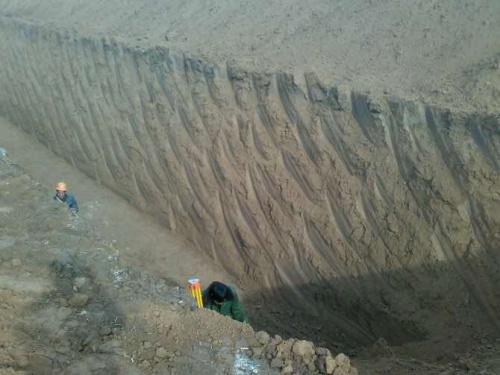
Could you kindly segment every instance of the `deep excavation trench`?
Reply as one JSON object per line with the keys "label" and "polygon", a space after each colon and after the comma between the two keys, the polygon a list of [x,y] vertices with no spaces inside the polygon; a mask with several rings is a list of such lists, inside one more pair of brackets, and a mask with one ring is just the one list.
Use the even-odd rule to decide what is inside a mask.
{"label": "deep excavation trench", "polygon": [[256,328],[309,338],[332,345],[369,345],[381,336],[393,345],[435,337],[447,337],[459,331],[497,336],[499,327],[500,203],[500,122],[496,115],[452,112],[398,99],[377,99],[353,92],[343,86],[325,88],[312,72],[299,76],[243,71],[233,64],[218,68],[164,49],[138,49],[107,40],[58,31],[0,17],[0,113],[60,156],[172,230],[183,235],[245,285],[245,304]]}

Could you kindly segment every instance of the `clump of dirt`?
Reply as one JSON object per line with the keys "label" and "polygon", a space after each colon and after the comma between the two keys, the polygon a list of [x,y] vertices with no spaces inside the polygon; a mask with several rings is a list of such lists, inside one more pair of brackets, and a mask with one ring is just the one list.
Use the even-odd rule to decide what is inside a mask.
{"label": "clump of dirt", "polygon": [[183,287],[129,266],[121,259],[118,245],[103,238],[92,222],[81,217],[75,218],[68,214],[65,206],[52,200],[49,192],[2,156],[0,165],[0,374],[270,374],[358,374],[345,355],[332,355],[329,350],[315,347],[312,342],[270,336],[264,332],[255,333],[250,325],[240,323],[208,310],[197,310],[193,299]]}

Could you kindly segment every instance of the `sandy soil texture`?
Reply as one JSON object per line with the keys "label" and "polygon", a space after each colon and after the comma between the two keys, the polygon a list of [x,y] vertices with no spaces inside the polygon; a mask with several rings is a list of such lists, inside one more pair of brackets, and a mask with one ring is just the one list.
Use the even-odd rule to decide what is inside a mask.
{"label": "sandy soil texture", "polygon": [[235,60],[248,71],[273,72],[280,70],[300,74],[311,72],[318,74],[323,83],[348,84],[355,89],[379,94],[385,92],[408,98],[420,98],[431,104],[439,103],[448,107],[463,109],[470,107],[497,112],[500,98],[500,3],[495,0],[382,0],[315,0],[306,2],[298,0],[222,0],[168,1],[110,0],[105,2],[96,0],[47,1],[27,0],[1,0],[0,13],[52,27],[78,31],[79,33],[112,37],[139,47],[159,45],[219,63]]}
{"label": "sandy soil texture", "polygon": [[[116,192],[133,205],[157,218],[163,225],[190,240],[197,249],[246,287],[253,306],[269,304],[270,308],[254,310],[263,326],[286,334],[308,335],[311,339],[370,345],[381,336],[394,345],[444,333],[457,326],[479,333],[499,328],[496,263],[499,234],[499,117],[494,115],[456,112],[398,99],[380,99],[350,91],[347,86],[327,87],[313,74],[306,74],[302,83],[289,74],[251,73],[235,65],[220,69],[162,49],[136,49],[104,40],[47,30],[28,23],[2,19],[0,25],[3,69],[0,73],[0,112],[69,163]],[[466,303],[465,316],[448,308],[466,295],[475,303]],[[291,311],[286,324],[278,316],[284,308]]]}
{"label": "sandy soil texture", "polygon": [[[336,352],[345,350],[362,364],[376,357],[382,364],[371,369],[447,373],[462,371],[494,371],[495,338],[500,337],[499,253],[500,231],[499,6],[498,1],[357,1],[185,2],[12,1],[0,0],[0,114],[72,166],[124,198],[116,207],[106,210],[96,203],[82,177],[74,185],[83,190],[89,215],[102,213],[101,228],[129,243],[121,253],[125,262],[173,284],[183,282],[194,266],[203,278],[228,278],[240,288],[254,326],[288,338],[303,337]],[[300,356],[304,371],[325,367],[331,354],[300,343],[295,354],[292,342],[273,337],[252,352],[256,359],[267,358],[282,371]],[[22,141],[4,146],[26,153],[25,161],[53,175],[52,155],[29,162],[37,154]],[[129,204],[150,215],[135,220]],[[151,330],[171,332],[160,318]],[[154,321],[155,311],[143,311],[146,321]],[[154,219],[173,234],[162,235]],[[189,328],[176,321],[181,331]],[[7,124],[0,134],[9,134]]]}
{"label": "sandy soil texture", "polygon": [[[134,234],[135,241],[129,242],[120,225],[113,225],[108,222],[116,215],[137,219],[141,215],[120,204],[101,188],[21,133],[2,122],[0,128],[3,141],[10,146],[17,162],[26,163],[46,184],[40,184],[7,159],[0,159],[0,375],[57,374],[213,374],[247,375],[252,374],[287,374],[291,367],[298,374],[323,373],[346,360],[342,356],[335,361],[326,360],[331,352],[307,342],[267,335],[208,311],[194,312],[188,307],[192,301],[171,277],[179,273],[180,257],[170,246],[178,241],[171,234],[165,237],[161,229],[152,227],[148,234]],[[399,346],[390,346],[383,338],[370,347],[356,350],[357,355],[351,359],[361,374],[459,375],[471,374],[494,375],[500,370],[500,343],[493,335],[460,337],[457,330],[445,336]],[[51,201],[50,181],[58,174],[93,192],[94,201],[85,199],[87,192],[77,189],[83,213],[77,222],[70,218],[64,208]],[[131,256],[129,248],[148,241],[150,235],[163,238],[163,252],[151,250],[142,262]],[[305,361],[319,366],[313,371],[303,365]],[[314,348],[316,357],[310,356],[310,348]],[[206,264],[207,272],[213,265]],[[52,166],[45,171],[44,165]]]}
{"label": "sandy soil texture", "polygon": [[[332,353],[309,342],[294,339],[286,340],[261,332],[255,333],[249,325],[240,323],[207,310],[193,310],[194,301],[184,287],[131,266],[121,257],[121,246],[129,243],[106,240],[100,231],[102,220],[91,203],[82,203],[86,214],[77,218],[70,216],[65,207],[52,200],[50,192],[6,158],[0,157],[0,374],[36,375],[53,374],[229,374],[233,375],[258,374],[278,375],[286,368],[292,372],[303,374],[326,373],[325,362],[333,372],[338,367],[348,374],[358,374],[345,356]],[[112,206],[107,202],[105,211]]]}

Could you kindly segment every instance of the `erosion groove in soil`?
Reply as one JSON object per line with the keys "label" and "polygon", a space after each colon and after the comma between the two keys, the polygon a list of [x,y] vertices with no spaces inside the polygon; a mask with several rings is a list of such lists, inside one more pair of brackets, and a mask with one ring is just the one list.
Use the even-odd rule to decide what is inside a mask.
{"label": "erosion groove in soil", "polygon": [[0,113],[59,155],[167,226],[187,237],[235,276],[254,285],[255,294],[246,296],[249,302],[261,295],[276,296],[293,311],[284,321],[273,316],[273,308],[252,311],[257,321],[277,329],[290,329],[297,318],[308,333],[332,341],[341,332],[355,342],[369,344],[381,335],[394,345],[461,326],[497,333],[499,304],[498,281],[500,235],[500,135],[498,115],[456,113],[407,101],[373,99],[341,87],[324,87],[312,73],[301,76],[249,72],[232,65],[221,68],[175,54],[163,48],[137,50],[109,40],[81,36],[0,18]]}

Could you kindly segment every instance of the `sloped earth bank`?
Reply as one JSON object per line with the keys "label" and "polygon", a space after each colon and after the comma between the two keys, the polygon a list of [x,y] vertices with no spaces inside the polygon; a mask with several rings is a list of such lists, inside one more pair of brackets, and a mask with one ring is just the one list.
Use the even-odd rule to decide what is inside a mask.
{"label": "sloped earth bank", "polygon": [[[254,325],[287,335],[308,337],[331,348],[353,344],[371,345],[381,336],[391,345],[418,342],[428,350],[419,352],[422,356],[450,361],[454,351],[464,350],[471,340],[498,336],[498,284],[500,201],[499,115],[454,112],[398,99],[379,99],[352,92],[346,86],[326,87],[313,74],[295,75],[248,72],[234,64],[221,68],[159,48],[139,49],[104,38],[98,39],[2,18],[0,22],[0,113],[63,158],[187,239],[246,287],[245,301]],[[442,351],[429,344],[440,342]]]}
{"label": "sloped earth bank", "polygon": [[[0,374],[218,374],[244,375],[253,374],[311,374],[315,373],[356,374],[356,370],[348,367],[347,357],[331,355],[329,350],[314,346],[309,342],[270,336],[264,332],[255,333],[251,328],[207,311],[193,312],[190,307],[195,302],[169,278],[178,264],[179,257],[164,243],[166,256],[148,254],[149,262],[139,264],[144,270],[129,265],[137,260],[127,256],[127,240],[111,240],[123,232],[105,222],[119,211],[137,218],[138,214],[124,209],[109,195],[100,203],[81,200],[82,215],[76,220],[68,216],[66,208],[50,200],[51,191],[32,179],[5,157],[0,157]],[[370,348],[359,352],[354,362],[362,374],[473,374],[492,375],[500,372],[500,342],[483,337],[469,337],[463,350],[449,350],[450,342],[428,341],[392,348],[382,338]],[[24,135],[2,121],[0,129],[1,139],[25,162],[38,174],[50,181],[54,174],[65,175],[80,187],[88,187],[95,199],[102,197],[102,188],[83,177]],[[428,357],[429,347],[444,357],[439,361],[422,361],[414,357]],[[160,267],[154,263],[160,259],[176,262],[171,268],[167,262]],[[136,240],[145,234],[135,233]],[[164,274],[166,278],[153,275]]]}
{"label": "sloped earth bank", "polygon": [[73,218],[69,216],[64,205],[60,205],[50,199],[50,192],[23,172],[20,168],[9,163],[5,156],[0,159],[0,374],[241,374],[317,373],[358,374],[345,355],[333,356],[327,349],[315,347],[310,342],[269,336],[266,332],[254,333],[249,325],[236,322],[207,310],[193,311],[193,301],[183,288],[128,266],[120,258],[116,244],[104,240],[99,232],[90,205],[83,205],[88,210],[86,217]]}

